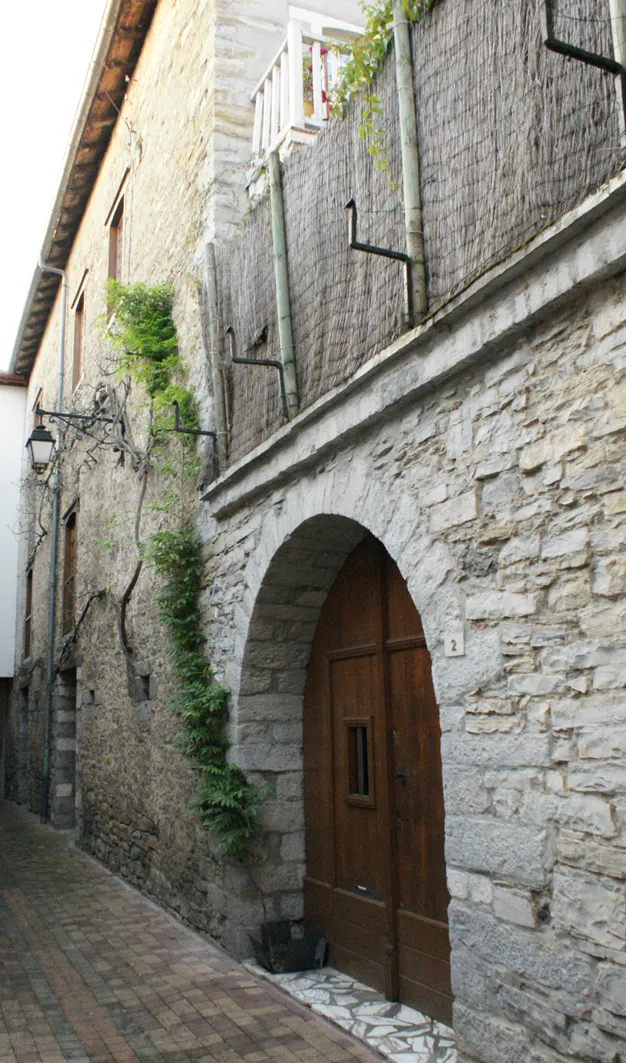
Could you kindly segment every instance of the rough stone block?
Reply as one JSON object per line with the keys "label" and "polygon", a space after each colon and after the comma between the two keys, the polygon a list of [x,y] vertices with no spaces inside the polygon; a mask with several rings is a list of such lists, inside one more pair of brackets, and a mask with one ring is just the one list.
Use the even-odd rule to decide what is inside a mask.
{"label": "rough stone block", "polygon": [[595,975],[595,962],[589,957],[572,948],[549,928],[545,928],[541,933],[509,923],[502,923],[484,907],[473,906],[454,900],[449,907],[450,932],[453,951],[460,946],[468,949],[487,962],[493,964],[495,957],[499,968],[503,967],[527,982],[560,992],[566,986],[568,994],[588,996],[591,991]]}
{"label": "rough stone block", "polygon": [[524,927],[534,927],[535,921],[532,905],[528,898],[512,891],[496,886],[493,893],[494,912],[498,918]]}
{"label": "rough stone block", "polygon": [[540,544],[540,536],[538,534],[526,537],[515,537],[504,545],[499,555],[499,565],[504,566],[519,563],[519,562],[537,558],[539,554]]}
{"label": "rough stone block", "polygon": [[301,745],[295,746],[259,743],[254,745],[250,744],[238,749],[238,761],[242,768],[271,772],[284,772],[302,768],[303,754]]}
{"label": "rough stone block", "polygon": [[626,764],[609,763],[609,764],[594,763],[571,769],[568,776],[568,786],[571,791],[610,794],[626,792]]}
{"label": "rough stone block", "polygon": [[583,937],[602,948],[624,951],[626,960],[626,895],[624,886],[590,873],[571,869],[556,869],[553,880],[553,899],[551,908],[554,927],[575,937]]}
{"label": "rough stone block", "polygon": [[578,528],[555,537],[548,538],[544,538],[540,555],[544,558],[554,558],[577,553],[585,552],[587,548],[589,537],[587,528]]}
{"label": "rough stone block", "polygon": [[536,993],[520,990],[512,986],[504,985],[499,988],[497,996],[501,1008],[509,1018],[522,1024],[525,1028],[553,1046],[568,1051],[568,1017],[551,1005],[550,999]]}
{"label": "rough stone block", "polygon": [[475,492],[471,491],[442,503],[431,510],[431,528],[434,533],[439,533],[445,530],[474,520],[478,514],[477,501]]}
{"label": "rough stone block", "polygon": [[487,811],[490,805],[490,798],[483,781],[482,772],[476,769],[472,770],[461,769],[457,767],[444,765],[444,801],[447,814],[459,813],[472,814],[479,814]]}
{"label": "rough stone block", "polygon": [[557,730],[568,730],[574,728],[583,728],[596,727],[603,725],[613,726],[623,724],[626,720],[626,699],[623,695],[595,694],[579,698],[553,700],[551,707],[552,726]]}
{"label": "rough stone block", "polygon": [[481,736],[450,734],[443,734],[441,740],[442,758],[444,764],[483,766],[489,768],[511,767],[515,768],[529,766],[535,767],[550,764],[550,749],[548,736],[526,734],[519,736],[493,735],[487,740]]}
{"label": "rough stone block", "polygon": [[525,472],[531,472],[548,462],[553,464],[565,455],[585,446],[587,439],[587,432],[585,424],[573,424],[557,430],[538,441],[530,444],[523,449],[520,459],[520,468]]}
{"label": "rough stone block", "polygon": [[486,1063],[531,1063],[529,1035],[520,1026],[492,1017],[484,1012],[475,1012],[461,1004],[454,1004],[454,1027],[458,1046],[461,1052]]}
{"label": "rough stone block", "polygon": [[560,676],[554,675],[544,675],[539,672],[535,672],[527,674],[520,674],[514,675],[509,679],[508,688],[512,694],[518,694],[534,696],[541,696],[552,693],[562,687],[562,680]]}
{"label": "rough stone block", "polygon": [[466,615],[467,619],[481,620],[509,618],[531,615],[537,612],[538,604],[538,598],[536,594],[525,595],[498,591],[491,591],[468,597],[466,604]]}
{"label": "rough stone block", "polygon": [[604,963],[599,965],[596,992],[605,1007],[622,1017],[626,1018],[626,980],[624,967],[620,965],[611,963]]}
{"label": "rough stone block", "polygon": [[572,794],[563,801],[561,808],[561,816],[563,824],[574,830],[589,834],[599,835],[608,838],[614,837],[618,832],[612,819],[610,805],[600,798],[586,794]]}
{"label": "rough stone block", "polygon": [[281,858],[285,861],[304,861],[305,855],[305,836],[304,832],[292,832],[294,833],[284,835],[282,839],[280,852]]}
{"label": "rough stone block", "polygon": [[510,822],[503,822],[491,816],[474,817],[464,816],[448,816],[446,820],[446,855],[451,864],[461,868],[496,875],[512,882],[527,885],[542,885],[545,880],[545,866],[547,855],[546,835],[542,830],[526,828]]}

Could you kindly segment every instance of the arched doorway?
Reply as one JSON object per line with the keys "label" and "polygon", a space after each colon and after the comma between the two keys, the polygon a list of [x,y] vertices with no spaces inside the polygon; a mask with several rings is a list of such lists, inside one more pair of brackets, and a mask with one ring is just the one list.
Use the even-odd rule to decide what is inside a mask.
{"label": "arched doorway", "polygon": [[389,999],[403,1001],[450,1025],[452,1020],[444,840],[444,818],[438,710],[432,684],[430,659],[419,617],[400,572],[380,542],[368,535],[347,558],[333,584],[318,619],[307,675],[304,702],[304,772],[306,845],[305,914],[329,941],[330,963],[384,992]]}

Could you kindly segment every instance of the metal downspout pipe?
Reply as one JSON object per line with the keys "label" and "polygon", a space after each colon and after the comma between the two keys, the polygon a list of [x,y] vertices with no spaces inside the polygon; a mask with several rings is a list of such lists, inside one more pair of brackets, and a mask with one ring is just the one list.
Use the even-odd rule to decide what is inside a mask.
{"label": "metal downspout pipe", "polygon": [[227,452],[227,439],[223,382],[220,371],[219,358],[219,333],[217,309],[217,292],[215,246],[212,242],[208,242],[205,251],[205,278],[209,324],[209,358],[212,382],[217,440],[218,469],[220,474],[224,472],[226,466]]}
{"label": "metal downspout pipe", "polygon": [[[612,34],[614,59],[626,68],[626,0],[609,0],[609,4]],[[626,147],[626,87],[624,75],[618,75],[615,80],[618,105],[618,117],[620,136],[621,147]]]}
{"label": "metal downspout pipe", "polygon": [[[48,818],[52,703],[52,692],[54,680],[54,643],[56,612],[56,586],[60,497],[61,425],[57,420],[56,433],[56,461],[52,492],[53,496],[51,538],[51,553],[48,613],[48,636],[46,662],[46,680],[44,714],[44,741],[41,810],[41,821],[46,822]],[[67,278],[64,270],[47,265],[40,259],[39,266],[42,271],[51,272],[60,276],[62,281],[57,407],[58,410],[62,410],[67,299]]]}
{"label": "metal downspout pipe", "polygon": [[403,186],[407,249],[412,264],[414,321],[412,325],[425,316],[428,310],[425,264],[417,128],[409,20],[403,10],[403,0],[393,0],[393,24],[396,73],[401,139]]}
{"label": "metal downspout pipe", "polygon": [[288,420],[294,419],[299,410],[299,401],[290,303],[284,208],[280,162],[278,151],[272,151],[269,156],[269,177],[272,233],[278,322],[281,361],[283,366]]}

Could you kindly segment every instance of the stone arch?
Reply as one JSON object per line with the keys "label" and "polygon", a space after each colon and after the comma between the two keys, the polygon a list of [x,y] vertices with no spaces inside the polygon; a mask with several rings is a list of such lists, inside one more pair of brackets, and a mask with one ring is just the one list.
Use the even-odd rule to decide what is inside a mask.
{"label": "stone arch", "polygon": [[263,783],[269,792],[259,812],[263,831],[262,860],[254,870],[254,886],[263,892],[264,913],[260,913],[258,896],[240,879],[237,892],[244,891],[247,903],[243,912],[248,928],[231,926],[225,935],[230,947],[245,953],[248,932],[265,917],[272,919],[296,919],[302,918],[304,861],[304,814],[302,732],[304,686],[312,641],[320,610],[337,575],[347,557],[371,530],[356,520],[342,515],[317,514],[288,529],[264,566],[257,555],[256,566],[262,570],[244,637],[230,723],[231,757],[245,769],[249,777]]}
{"label": "stone arch", "polygon": [[[328,470],[322,475],[293,485],[271,505],[265,505],[262,528],[245,566],[246,587],[235,620],[235,645],[224,678],[232,693],[229,733],[231,759],[241,765],[251,779],[264,783],[269,793],[260,810],[263,853],[251,876],[232,869],[225,874],[230,910],[223,940],[227,947],[241,955],[250,954],[249,936],[264,919],[298,919],[303,916],[304,822],[302,735],[303,695],[310,649],[319,613],[329,590],[345,559],[368,532],[381,541],[399,568],[422,620],[433,666],[433,679],[444,733],[458,727],[459,701],[490,674],[501,655],[492,632],[468,632],[464,657],[446,660],[443,650],[444,635],[449,626],[464,623],[464,594],[456,582],[455,561],[446,543],[427,535],[418,505],[395,481],[374,495],[371,482],[360,480],[358,473],[345,482]],[[446,752],[442,743],[444,785],[446,789]]]}

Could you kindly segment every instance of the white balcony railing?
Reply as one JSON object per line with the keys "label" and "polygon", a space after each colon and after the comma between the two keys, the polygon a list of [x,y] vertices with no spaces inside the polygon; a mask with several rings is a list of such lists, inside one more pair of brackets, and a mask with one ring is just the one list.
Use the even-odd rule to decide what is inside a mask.
{"label": "white balcony railing", "polygon": [[332,51],[332,45],[338,42],[346,43],[357,38],[363,31],[360,27],[331,19],[324,19],[324,26],[314,27],[295,19],[289,19],[286,38],[274,60],[252,94],[255,111],[252,151],[253,166],[261,164],[268,153],[290,142],[305,142],[319,131],[322,124],[330,115],[332,90],[345,59]]}

